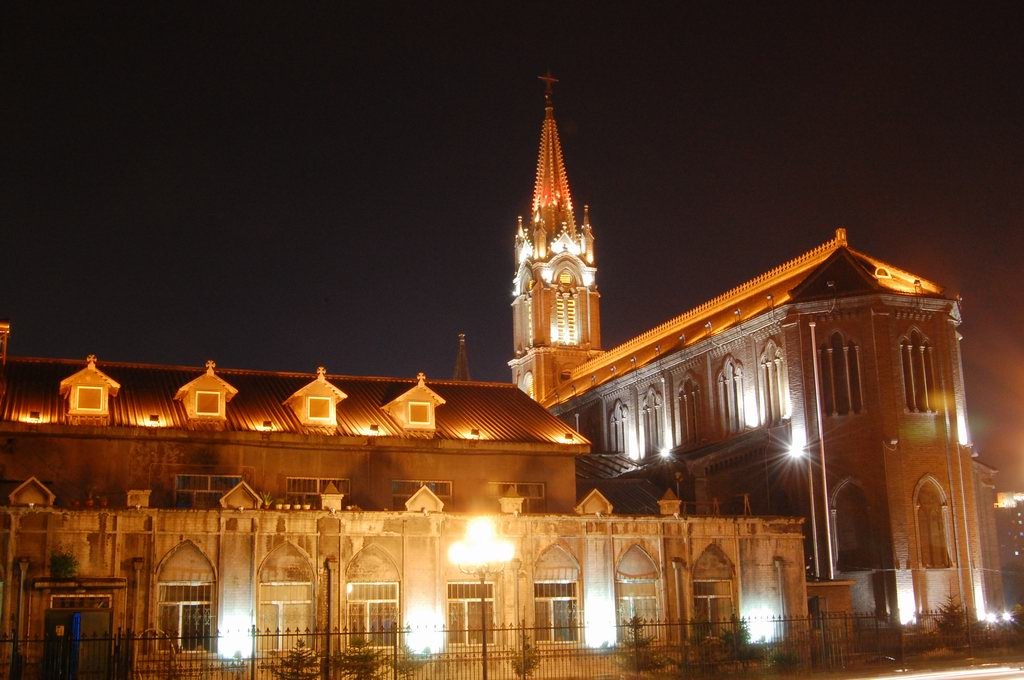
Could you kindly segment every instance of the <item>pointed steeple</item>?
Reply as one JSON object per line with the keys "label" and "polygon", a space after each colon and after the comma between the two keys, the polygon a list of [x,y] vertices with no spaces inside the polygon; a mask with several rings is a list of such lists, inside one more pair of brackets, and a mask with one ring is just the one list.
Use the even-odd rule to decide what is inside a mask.
{"label": "pointed steeple", "polygon": [[469,369],[467,352],[464,333],[459,333],[458,338],[459,342],[458,351],[453,373],[453,380],[458,381],[467,381],[471,380]]}
{"label": "pointed steeple", "polygon": [[564,228],[573,239],[576,234],[576,227],[568,180],[556,123],[554,118],[552,98],[553,83],[559,82],[549,73],[538,78],[545,82],[545,116],[542,126],[531,218],[535,229],[542,227],[550,241],[556,238]]}

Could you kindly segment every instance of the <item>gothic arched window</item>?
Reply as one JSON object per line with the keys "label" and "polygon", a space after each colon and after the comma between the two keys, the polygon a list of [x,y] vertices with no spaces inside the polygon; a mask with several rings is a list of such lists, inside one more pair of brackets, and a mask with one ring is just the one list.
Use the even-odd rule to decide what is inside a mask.
{"label": "gothic arched window", "polygon": [[[294,545],[286,543],[275,549],[266,559],[260,569],[259,578],[259,628],[267,634],[266,641],[272,650],[294,648],[302,638],[297,634],[301,631],[308,631],[315,628],[313,582],[314,576],[308,560]],[[308,644],[310,640],[301,640]]]}
{"label": "gothic arched window", "polygon": [[860,357],[859,346],[851,340],[847,341],[839,331],[835,331],[819,350],[819,360],[822,382],[824,412],[828,415],[845,415],[851,413],[860,413],[862,409],[862,394],[860,374]]}
{"label": "gothic arched window", "polygon": [[743,428],[742,365],[729,356],[725,361],[717,379],[719,395],[719,405],[723,432],[728,434],[740,432]]}
{"label": "gothic arched window", "polygon": [[641,413],[643,430],[645,455],[650,455],[659,451],[662,445],[663,418],[661,394],[652,386],[648,390],[643,402]]}
{"label": "gothic arched window", "polygon": [[579,638],[579,567],[571,555],[559,546],[550,546],[541,555],[534,567],[534,597],[535,633],[537,641],[554,642],[576,642]]}
{"label": "gothic arched window", "polygon": [[873,544],[866,497],[858,485],[848,481],[840,486],[836,491],[833,499],[834,527],[836,541],[837,567],[840,571],[853,571],[873,568],[878,562],[873,557],[876,553]]}
{"label": "gothic arched window", "polygon": [[914,330],[900,341],[900,351],[904,389],[905,402],[907,409],[913,412],[932,412],[936,410],[932,400],[931,393],[934,389],[934,376],[932,364],[932,349],[928,340],[918,330]]}
{"label": "gothic arched window", "polygon": [[161,565],[157,576],[158,590],[158,626],[183,651],[213,651],[216,638],[214,621],[216,582],[215,573],[210,561],[193,543],[186,541],[177,546]]}
{"label": "gothic arched window", "polygon": [[700,434],[700,416],[701,408],[699,383],[691,376],[686,378],[679,392],[679,400],[678,404],[679,418],[680,445],[686,446],[698,443]]}
{"label": "gothic arched window", "polygon": [[769,425],[776,425],[787,415],[786,398],[786,368],[783,354],[773,341],[769,341],[760,359],[760,371],[763,423]]}
{"label": "gothic arched window", "polygon": [[921,481],[915,493],[915,502],[920,550],[921,566],[927,568],[944,568],[950,566],[946,527],[946,503],[941,489],[935,481],[930,477]]}
{"label": "gothic arched window", "polygon": [[572,273],[564,268],[557,276],[557,286],[554,292],[554,312],[552,320],[552,339],[555,344],[574,345],[579,343],[576,280]]}
{"label": "gothic arched window", "polygon": [[609,448],[611,452],[620,453],[625,453],[626,449],[626,435],[628,419],[628,407],[617,400],[610,411],[609,418]]}
{"label": "gothic arched window", "polygon": [[694,564],[692,579],[693,583],[693,617],[695,621],[712,622],[730,621],[734,616],[733,599],[733,577],[735,570],[731,561],[717,545],[712,544],[708,546]]}
{"label": "gothic arched window", "polygon": [[619,622],[628,621],[634,617],[649,622],[657,621],[659,613],[657,593],[658,570],[650,556],[640,546],[634,545],[623,555],[616,569],[616,593],[618,618]]}

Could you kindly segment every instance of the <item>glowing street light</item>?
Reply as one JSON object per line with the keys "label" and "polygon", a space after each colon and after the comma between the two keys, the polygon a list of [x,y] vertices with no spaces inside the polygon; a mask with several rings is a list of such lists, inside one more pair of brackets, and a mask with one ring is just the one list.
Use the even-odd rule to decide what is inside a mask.
{"label": "glowing street light", "polygon": [[448,552],[449,560],[458,567],[461,572],[479,578],[480,584],[481,639],[482,663],[482,679],[487,680],[488,674],[487,655],[486,586],[487,577],[499,574],[514,557],[514,547],[511,542],[497,538],[495,526],[491,518],[479,517],[471,520],[467,527],[465,539],[456,542],[451,545]]}

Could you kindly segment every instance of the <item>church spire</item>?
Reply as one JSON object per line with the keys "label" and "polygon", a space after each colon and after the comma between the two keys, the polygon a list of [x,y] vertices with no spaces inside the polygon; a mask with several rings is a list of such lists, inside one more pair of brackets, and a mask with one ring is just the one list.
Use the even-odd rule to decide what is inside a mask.
{"label": "church spire", "polygon": [[576,227],[568,180],[556,123],[554,117],[552,98],[553,84],[559,81],[549,73],[538,78],[545,82],[545,116],[542,126],[531,218],[535,228],[542,227],[550,240],[556,238],[564,228],[573,239],[576,235]]}
{"label": "church spire", "polygon": [[466,347],[465,337],[465,333],[458,333],[458,340],[459,343],[457,356],[453,372],[453,380],[458,381],[467,381],[471,380],[468,362],[468,355]]}

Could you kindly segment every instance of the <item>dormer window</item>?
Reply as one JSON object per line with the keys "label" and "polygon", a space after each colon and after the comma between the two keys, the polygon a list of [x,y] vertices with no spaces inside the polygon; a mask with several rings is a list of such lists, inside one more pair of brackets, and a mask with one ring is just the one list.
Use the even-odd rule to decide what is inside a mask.
{"label": "dormer window", "polygon": [[327,421],[331,419],[331,415],[333,408],[332,398],[320,396],[306,396],[307,408],[307,417],[309,420],[322,421]]}
{"label": "dormer window", "polygon": [[429,402],[410,401],[408,404],[408,416],[409,424],[415,426],[433,426],[433,405]]}
{"label": "dormer window", "polygon": [[79,411],[84,411],[97,413],[101,413],[105,411],[104,404],[104,389],[98,386],[76,385],[74,389],[74,404],[72,408]]}
{"label": "dormer window", "polygon": [[416,385],[387,404],[382,407],[402,428],[408,431],[414,431],[433,432],[436,428],[435,412],[437,407],[444,404],[445,400],[435,392],[425,385],[425,374],[419,373]]}
{"label": "dormer window", "polygon": [[321,365],[317,370],[317,378],[294,393],[285,403],[304,426],[322,429],[327,428],[333,430],[337,425],[337,405],[348,396],[326,379],[326,369]]}
{"label": "dormer window", "polygon": [[210,417],[220,417],[224,415],[221,406],[221,401],[222,393],[218,391],[210,391],[196,390],[195,395],[195,412],[197,416]]}
{"label": "dormer window", "polygon": [[99,421],[105,423],[109,415],[109,398],[117,396],[121,385],[96,368],[96,355],[88,355],[87,366],[73,375],[60,382],[60,392],[68,401],[68,415],[71,422],[87,422],[95,424]]}
{"label": "dormer window", "polygon": [[180,388],[174,398],[184,404],[191,425],[202,429],[221,428],[226,420],[226,405],[239,391],[217,375],[214,370],[216,365],[212,360],[206,362],[206,372]]}

